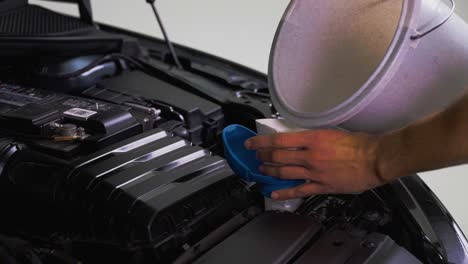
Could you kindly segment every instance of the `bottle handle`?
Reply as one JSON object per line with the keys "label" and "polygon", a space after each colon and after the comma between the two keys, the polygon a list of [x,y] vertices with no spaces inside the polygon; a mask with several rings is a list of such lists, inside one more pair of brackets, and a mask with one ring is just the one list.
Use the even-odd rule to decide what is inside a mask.
{"label": "bottle handle", "polygon": [[411,36],[410,39],[415,40],[421,38],[437,29],[447,22],[450,17],[454,14],[456,5],[455,0],[450,0],[452,6],[450,11],[448,15],[440,22],[436,25],[425,31],[421,32],[418,30],[416,30],[417,34]]}

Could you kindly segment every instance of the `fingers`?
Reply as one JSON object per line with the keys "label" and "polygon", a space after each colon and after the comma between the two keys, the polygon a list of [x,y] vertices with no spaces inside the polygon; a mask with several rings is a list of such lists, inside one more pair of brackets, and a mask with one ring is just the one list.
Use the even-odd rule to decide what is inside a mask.
{"label": "fingers", "polygon": [[311,175],[311,174],[308,169],[304,168],[305,167],[293,166],[280,166],[262,165],[260,168],[260,172],[265,175],[276,177],[283,179],[293,180],[298,179],[310,179]]}
{"label": "fingers", "polygon": [[258,136],[251,138],[245,142],[245,147],[248,149],[255,150],[265,148],[303,148],[310,139],[306,140],[303,133],[299,132],[294,133],[280,133],[269,135],[264,135]]}
{"label": "fingers", "polygon": [[306,183],[293,188],[285,189],[276,191],[271,194],[271,197],[276,200],[285,200],[289,199],[306,197],[308,196],[320,194],[325,194],[327,193],[327,189],[322,185],[318,183]]}
{"label": "fingers", "polygon": [[261,150],[257,151],[257,158],[262,161],[265,162],[284,165],[298,165],[300,166],[304,164],[306,159],[306,154],[302,151],[293,151],[278,149],[280,150]]}

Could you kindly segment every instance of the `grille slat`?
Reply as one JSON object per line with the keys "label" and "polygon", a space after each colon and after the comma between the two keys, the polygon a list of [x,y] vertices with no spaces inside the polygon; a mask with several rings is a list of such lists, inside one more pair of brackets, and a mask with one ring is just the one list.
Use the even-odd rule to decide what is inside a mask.
{"label": "grille slat", "polygon": [[0,14],[0,36],[18,36],[22,37],[26,36],[39,37],[66,35],[94,29],[93,27],[74,17],[63,15],[35,5],[27,5],[27,6],[6,12],[7,13]]}

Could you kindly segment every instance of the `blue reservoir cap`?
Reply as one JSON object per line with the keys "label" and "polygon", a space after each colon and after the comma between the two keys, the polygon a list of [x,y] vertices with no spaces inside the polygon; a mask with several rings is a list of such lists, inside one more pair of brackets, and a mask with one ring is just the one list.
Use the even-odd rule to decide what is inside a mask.
{"label": "blue reservoir cap", "polygon": [[255,182],[260,185],[260,191],[265,197],[270,197],[272,191],[289,188],[305,183],[305,180],[285,180],[261,174],[258,169],[262,162],[256,158],[256,151],[246,149],[244,146],[245,141],[250,138],[256,136],[256,133],[246,127],[239,125],[230,125],[223,130],[223,139],[225,155],[226,158],[233,171],[243,179],[249,182]]}

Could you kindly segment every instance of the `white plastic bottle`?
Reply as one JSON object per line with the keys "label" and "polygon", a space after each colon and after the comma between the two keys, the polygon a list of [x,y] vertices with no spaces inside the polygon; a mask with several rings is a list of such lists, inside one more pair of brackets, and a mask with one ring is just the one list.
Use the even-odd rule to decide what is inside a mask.
{"label": "white plastic bottle", "polygon": [[[286,121],[282,119],[257,119],[256,122],[257,131],[258,135],[271,134],[275,133],[288,132],[303,131],[304,129],[294,126],[290,124]],[[270,211],[282,211],[293,212],[303,203],[303,199],[299,198],[298,199],[280,200],[274,200],[265,196],[265,210]]]}

